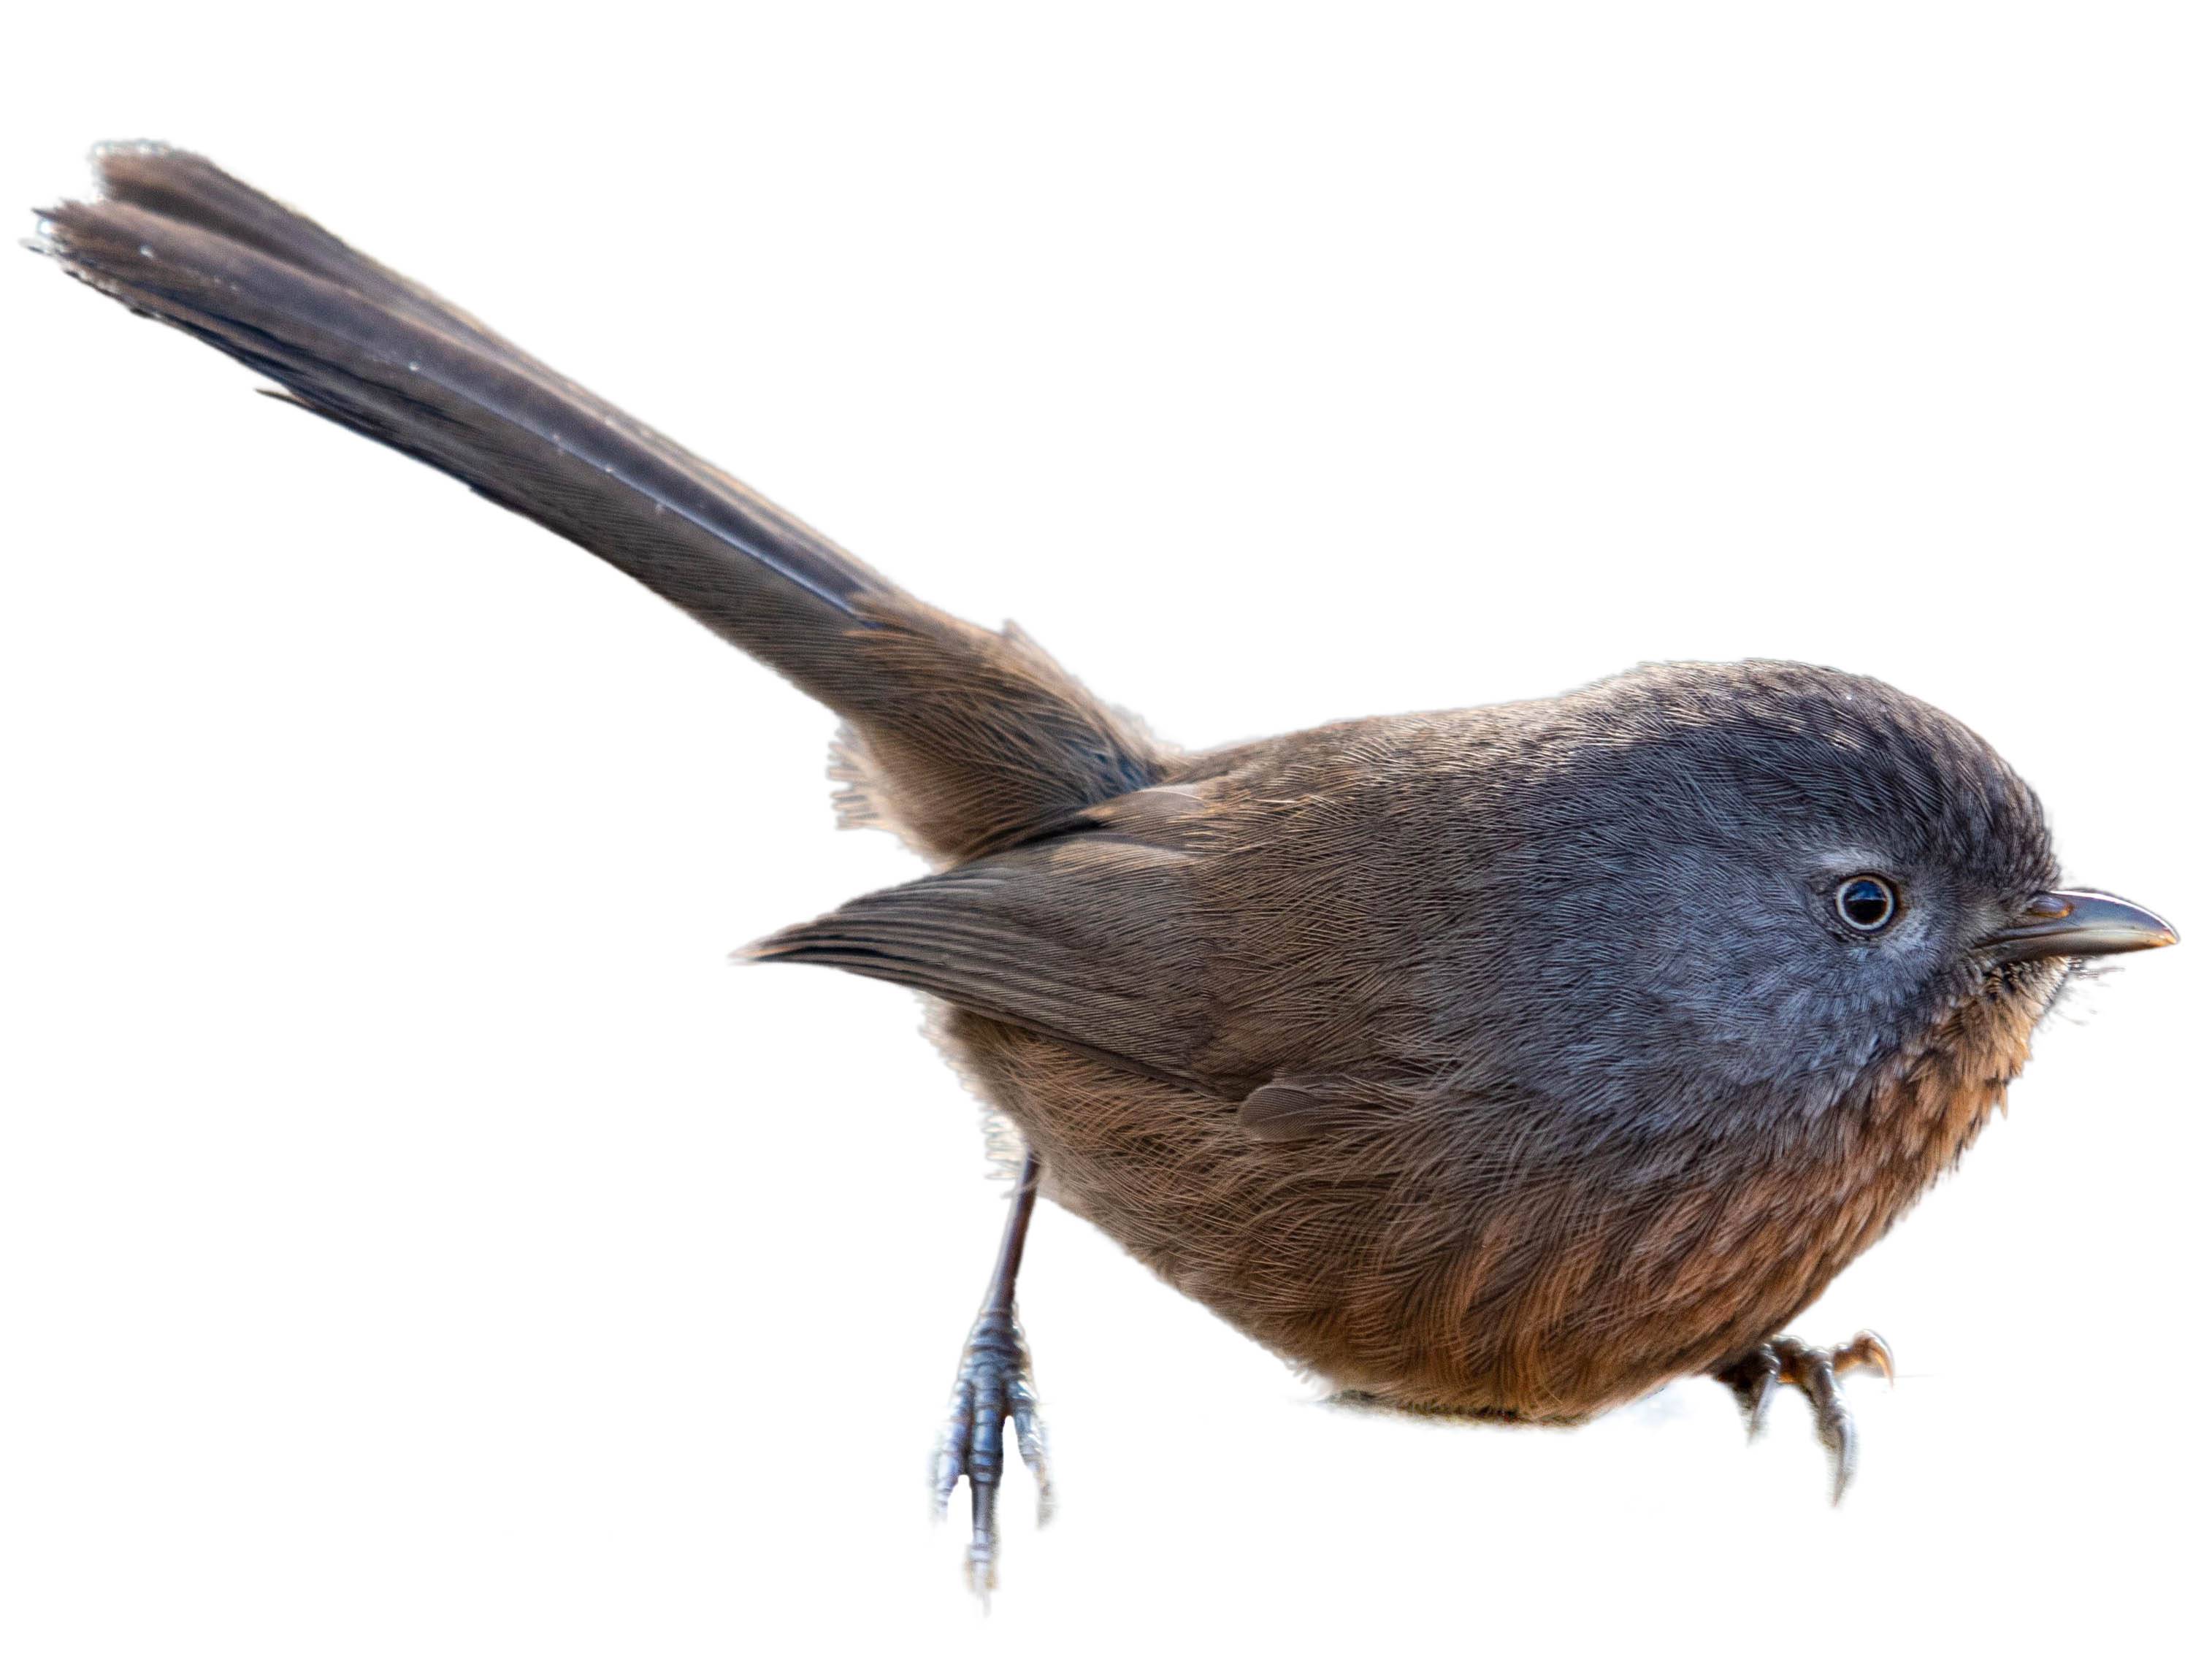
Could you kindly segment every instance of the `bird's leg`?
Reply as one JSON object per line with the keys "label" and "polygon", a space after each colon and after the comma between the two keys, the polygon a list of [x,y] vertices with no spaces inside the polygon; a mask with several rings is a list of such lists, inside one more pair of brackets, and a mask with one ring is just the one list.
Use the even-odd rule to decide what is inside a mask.
{"label": "bird's leg", "polygon": [[1886,1341],[1872,1331],[1861,1331],[1850,1342],[1832,1349],[1814,1348],[1785,1335],[1763,1344],[1711,1373],[1732,1390],[1743,1413],[1748,1434],[1754,1437],[1760,1432],[1778,1386],[1787,1385],[1802,1390],[1813,1406],[1817,1431],[1831,1458],[1832,1502],[1840,1502],[1856,1466],[1856,1438],[1850,1416],[1842,1397],[1838,1378],[1856,1368],[1874,1369],[1894,1382],[1894,1358]]}
{"label": "bird's leg", "polygon": [[1015,1287],[1041,1169],[1036,1152],[1026,1153],[1016,1182],[997,1260],[981,1306],[961,1356],[947,1424],[934,1460],[934,1497],[940,1516],[962,1477],[969,1483],[971,1528],[966,1567],[971,1589],[986,1597],[994,1583],[997,1542],[996,1503],[1006,1466],[1004,1430],[1011,1419],[1019,1455],[1037,1480],[1039,1523],[1049,1517],[1052,1495],[1026,1347],[1016,1314]]}

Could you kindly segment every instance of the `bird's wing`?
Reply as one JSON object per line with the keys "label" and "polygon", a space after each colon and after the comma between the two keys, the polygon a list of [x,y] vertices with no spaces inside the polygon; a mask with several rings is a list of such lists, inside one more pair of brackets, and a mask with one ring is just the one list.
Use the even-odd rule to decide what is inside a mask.
{"label": "bird's wing", "polygon": [[1195,854],[1098,828],[1056,837],[857,899],[817,920],[786,929],[750,948],[753,959],[817,963],[919,989],[953,1005],[1091,1052],[1123,1067],[1236,1099],[1246,1090],[1207,1060],[1217,1023],[1209,1014],[1208,950],[1194,901]]}

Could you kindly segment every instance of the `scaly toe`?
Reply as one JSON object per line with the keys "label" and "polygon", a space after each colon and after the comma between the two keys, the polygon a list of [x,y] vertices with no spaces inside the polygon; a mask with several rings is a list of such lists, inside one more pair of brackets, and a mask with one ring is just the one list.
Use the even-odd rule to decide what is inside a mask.
{"label": "scaly toe", "polygon": [[964,1478],[969,1488],[970,1527],[963,1570],[970,1589],[987,1602],[995,1583],[998,1547],[997,1505],[1006,1463],[1006,1430],[1011,1422],[1018,1455],[1037,1480],[1039,1522],[1049,1517],[1052,1500],[1042,1425],[1037,1413],[1025,1346],[1011,1310],[988,1309],[978,1318],[963,1352],[946,1424],[933,1466],[933,1496],[939,1516],[945,1514],[951,1493]]}

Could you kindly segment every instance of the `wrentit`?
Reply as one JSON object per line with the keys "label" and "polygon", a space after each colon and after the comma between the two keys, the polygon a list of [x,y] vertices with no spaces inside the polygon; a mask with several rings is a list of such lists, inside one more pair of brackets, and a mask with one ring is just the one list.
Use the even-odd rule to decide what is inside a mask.
{"label": "wrentit", "polygon": [[934,1001],[947,1054],[1027,1146],[1000,1254],[960,1366],[937,1490],[971,1487],[970,1577],[990,1583],[1007,1430],[1042,1478],[1042,1449],[1013,1294],[1030,1210],[1039,1190],[1095,1224],[1183,1292],[1345,1393],[1410,1411],[1571,1423],[1700,1372],[1730,1386],[1755,1429],[1778,1386],[1809,1394],[1840,1497],[1856,1452],[1838,1375],[1893,1362],[1873,1334],[1820,1350],[1782,1328],[1962,1155],[2027,1060],[2032,1033],[2081,959],[2173,943],[2163,921],[2105,893],[2063,887],[2038,799],[1984,743],[1944,714],[1871,678],[1785,662],[1649,665],[1563,696],[1491,708],[1349,721],[1204,754],[1181,753],[1089,694],[1017,629],[981,629],[929,608],[782,511],[301,217],[188,153],[133,144],[97,153],[102,198],[50,210],[40,246],[73,276],[247,363],[299,405],[437,467],[608,560],[842,715],[833,766],[842,820],[896,830],[936,871],[768,938],[751,957],[829,966],[913,988]]}

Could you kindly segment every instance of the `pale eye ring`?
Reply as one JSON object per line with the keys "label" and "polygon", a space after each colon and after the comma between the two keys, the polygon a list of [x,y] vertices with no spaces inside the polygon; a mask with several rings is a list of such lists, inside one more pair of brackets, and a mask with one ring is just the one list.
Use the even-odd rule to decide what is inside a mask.
{"label": "pale eye ring", "polygon": [[1835,890],[1834,906],[1840,921],[1856,933],[1872,935],[1887,928],[1899,914],[1899,905],[1895,888],[1886,878],[1869,873],[1862,873],[1845,878]]}

